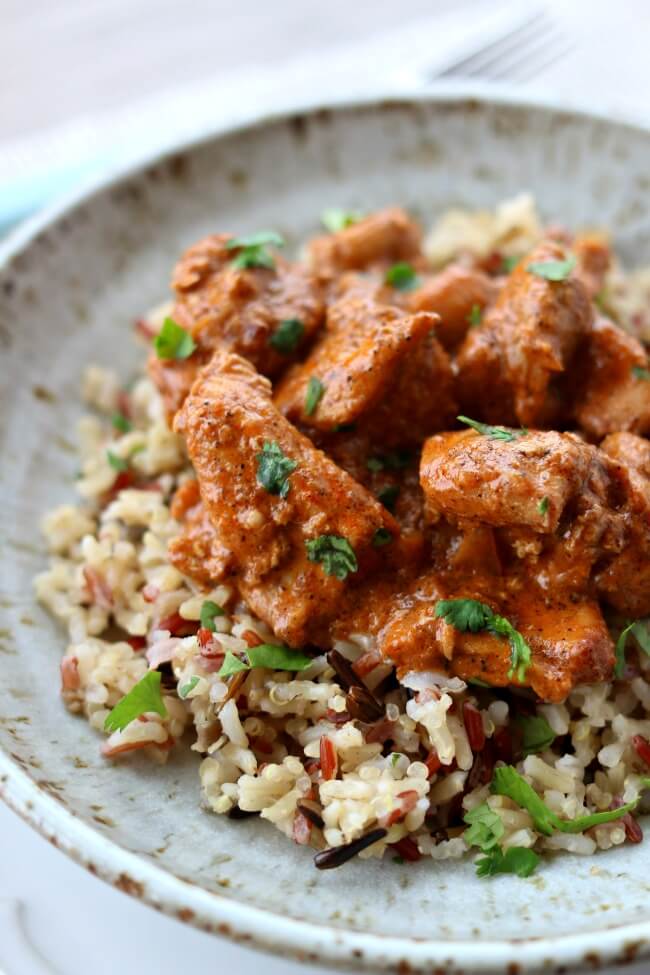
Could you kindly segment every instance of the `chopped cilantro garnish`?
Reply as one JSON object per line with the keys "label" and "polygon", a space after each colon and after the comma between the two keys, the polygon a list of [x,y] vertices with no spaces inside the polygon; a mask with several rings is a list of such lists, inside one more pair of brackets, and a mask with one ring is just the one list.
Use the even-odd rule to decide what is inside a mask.
{"label": "chopped cilantro garnish", "polygon": [[554,260],[539,262],[534,262],[525,267],[528,272],[552,282],[559,282],[567,279],[576,265],[576,257],[572,255],[565,260]]}
{"label": "chopped cilantro garnish", "polygon": [[502,272],[506,274],[510,274],[518,265],[521,258],[514,256],[508,256],[503,258],[502,263]]}
{"label": "chopped cilantro garnish", "polygon": [[129,463],[128,459],[122,458],[109,449],[106,452],[107,459],[111,467],[118,472],[123,472],[129,469]]}
{"label": "chopped cilantro garnish", "polygon": [[307,416],[312,416],[325,391],[325,387],[321,381],[316,377],[312,376],[309,380],[306,394],[304,411]]}
{"label": "chopped cilantro garnish", "polygon": [[235,673],[258,667],[274,670],[299,671],[305,669],[312,663],[312,659],[301,652],[282,645],[261,644],[246,651],[246,659],[238,657],[230,651],[226,653],[223,664],[218,673],[220,677],[230,676]]}
{"label": "chopped cilantro garnish", "polygon": [[598,825],[619,819],[635,808],[638,802],[638,798],[616,809],[578,817],[572,820],[562,820],[550,809],[527,781],[511,766],[505,766],[495,769],[490,791],[496,794],[506,796],[530,814],[536,830],[544,835],[549,836],[556,830],[568,833],[579,833]]}
{"label": "chopped cilantro garnish", "polygon": [[416,287],[418,283],[418,277],[416,272],[412,265],[406,262],[398,262],[388,269],[385,275],[385,283],[399,290],[410,290]]}
{"label": "chopped cilantro garnish", "polygon": [[348,541],[343,537],[335,535],[321,535],[314,539],[305,542],[309,561],[321,563],[324,571],[328,576],[332,576],[343,581],[349,574],[358,571],[358,563],[354,550]]}
{"label": "chopped cilantro garnish", "polygon": [[290,488],[289,475],[298,467],[297,462],[284,455],[278,443],[274,441],[265,441],[261,452],[255,455],[258,466],[257,473],[257,479],[264,489],[271,494],[278,495],[283,498],[287,497]]}
{"label": "chopped cilantro garnish", "polygon": [[393,857],[392,860],[393,863],[398,865],[402,865],[406,862],[404,858],[400,855],[398,854]]}
{"label": "chopped cilantro garnish", "polygon": [[197,675],[191,677],[189,681],[180,687],[179,691],[179,695],[181,699],[185,699],[197,685],[200,679]]}
{"label": "chopped cilantro garnish", "polygon": [[506,618],[494,613],[490,607],[474,599],[452,599],[439,601],[436,606],[435,615],[442,618],[461,632],[470,632],[475,633],[484,630],[494,635],[506,637],[510,643],[511,653],[511,664],[508,674],[509,679],[514,676],[522,683],[531,662],[531,649],[523,637]]}
{"label": "chopped cilantro garnish", "polygon": [[648,629],[647,621],[641,620],[629,622],[621,632],[617,640],[615,648],[615,659],[614,676],[618,678],[622,677],[625,666],[625,650],[627,639],[630,634],[635,638],[640,648],[645,654],[650,656],[650,633]]}
{"label": "chopped cilantro garnish", "polygon": [[161,696],[161,674],[155,670],[150,670],[115,706],[106,717],[104,724],[105,731],[113,732],[124,729],[128,724],[142,715],[149,712],[154,712],[165,718],[167,711]]}
{"label": "chopped cilantro garnish", "polygon": [[543,517],[548,512],[549,504],[549,500],[547,496],[544,496],[539,502],[537,506],[538,511]]}
{"label": "chopped cilantro garnish", "polygon": [[530,876],[535,870],[540,861],[540,857],[531,849],[524,847],[510,847],[505,852],[498,848],[493,849],[485,856],[476,861],[477,877],[487,877],[499,874],[515,874],[523,878]]}
{"label": "chopped cilantro garnish", "polygon": [[631,371],[634,377],[637,379],[645,381],[650,381],[650,369],[636,365],[632,367]]}
{"label": "chopped cilantro garnish", "polygon": [[400,754],[402,754],[397,752],[392,754],[391,759],[391,766],[394,767],[396,766],[400,758]]}
{"label": "chopped cilantro garnish", "polygon": [[411,460],[411,453],[403,450],[397,450],[371,456],[367,461],[366,465],[369,470],[373,472],[378,472],[385,469],[395,471],[403,469],[408,466]]}
{"label": "chopped cilantro garnish", "polygon": [[481,324],[482,316],[482,310],[481,306],[477,304],[473,304],[470,312],[467,317],[468,324],[472,327],[476,327]]}
{"label": "chopped cilantro garnish", "polygon": [[537,715],[532,715],[527,717],[523,717],[516,719],[516,724],[520,728],[522,735],[522,747],[524,756],[526,756],[540,752],[551,746],[556,736],[548,722],[543,716]]}
{"label": "chopped cilantro garnish", "polygon": [[492,685],[485,681],[475,677],[469,677],[464,680],[469,684],[484,688],[491,688]]}
{"label": "chopped cilantro garnish", "polygon": [[348,211],[336,208],[328,208],[323,211],[320,218],[322,225],[329,231],[333,233],[340,231],[357,222],[363,218],[363,214],[358,211]]}
{"label": "chopped cilantro garnish", "polygon": [[464,832],[463,837],[468,846],[478,846],[485,854],[498,845],[505,832],[505,825],[497,813],[491,809],[487,802],[484,802],[464,815],[464,820],[469,828]]}
{"label": "chopped cilantro garnish", "polygon": [[163,360],[182,360],[187,358],[196,350],[196,344],[191,335],[170,317],[166,317],[160,330],[154,339],[154,347],[157,357]]}
{"label": "chopped cilantro garnish", "polygon": [[258,267],[272,269],[276,266],[274,259],[268,250],[268,246],[283,247],[285,242],[282,236],[272,231],[261,231],[254,234],[231,238],[225,245],[228,250],[238,249],[239,253],[234,257],[231,263],[234,268],[254,268]]}
{"label": "chopped cilantro garnish", "polygon": [[500,426],[494,426],[476,421],[464,416],[458,415],[457,420],[475,430],[482,435],[494,440],[506,442],[512,442],[521,437],[527,435],[529,431],[525,428],[514,429],[510,429]]}
{"label": "chopped cilantro garnish", "polygon": [[216,628],[213,620],[217,617],[225,615],[224,610],[217,604],[209,599],[203,602],[200,613],[200,621],[201,627],[215,633]]}
{"label": "chopped cilantro garnish", "polygon": [[305,331],[305,327],[302,321],[295,318],[281,320],[269,340],[269,345],[281,354],[286,355],[293,353],[302,339]]}
{"label": "chopped cilantro garnish", "polygon": [[132,429],[132,422],[122,413],[118,411],[111,415],[111,422],[114,429],[122,433],[129,433]]}
{"label": "chopped cilantro garnish", "polygon": [[382,547],[392,541],[393,537],[390,531],[383,527],[376,530],[373,535],[372,544],[374,548]]}
{"label": "chopped cilantro garnish", "polygon": [[377,499],[390,511],[394,510],[395,503],[400,492],[400,487],[397,485],[387,485],[376,492]]}

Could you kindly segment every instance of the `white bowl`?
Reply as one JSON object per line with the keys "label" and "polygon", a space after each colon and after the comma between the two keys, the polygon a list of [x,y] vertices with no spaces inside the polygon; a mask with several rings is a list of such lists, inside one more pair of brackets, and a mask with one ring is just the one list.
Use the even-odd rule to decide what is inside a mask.
{"label": "white bowl", "polygon": [[650,955],[650,849],[631,845],[591,858],[564,856],[545,862],[535,878],[478,880],[471,863],[423,861],[412,866],[356,861],[325,875],[313,869],[312,856],[260,821],[233,822],[200,810],[196,755],[177,752],[163,769],[135,760],[113,766],[100,758],[98,735],[65,711],[58,697],[58,664],[66,636],[32,600],[32,576],[46,563],[38,527],[44,510],[73,496],[75,420],[80,411],[78,388],[82,366],[92,360],[129,372],[142,356],[130,339],[132,319],[164,296],[172,265],[183,248],[206,232],[275,228],[295,243],[316,230],[320,211],[331,205],[367,209],[397,201],[429,221],[451,205],[488,206],[525,188],[534,192],[545,217],[570,225],[598,224],[611,227],[626,260],[650,261],[649,133],[633,126],[559,109],[449,93],[409,100],[373,102],[276,118],[204,141],[104,185],[18,232],[0,252],[1,458],[0,514],[4,547],[0,595],[0,648],[4,688],[0,704],[0,789],[7,802],[54,843],[103,878],[173,916],[249,944],[303,958],[374,969],[453,972],[552,971]]}

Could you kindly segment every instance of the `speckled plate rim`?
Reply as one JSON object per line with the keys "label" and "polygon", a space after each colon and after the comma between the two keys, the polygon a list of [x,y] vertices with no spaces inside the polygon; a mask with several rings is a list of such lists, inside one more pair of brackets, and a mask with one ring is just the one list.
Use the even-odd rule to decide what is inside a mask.
{"label": "speckled plate rim", "polygon": [[[467,973],[590,970],[609,964],[624,964],[650,957],[650,921],[605,928],[596,936],[591,932],[567,936],[487,941],[433,941],[365,933],[295,920],[235,901],[195,886],[107,839],[47,794],[0,748],[0,798],[50,842],[96,876],[170,916],[249,946],[314,963],[329,963],[342,968],[406,972]],[[198,132],[177,144],[169,145],[89,181],[17,227],[0,246],[0,269],[16,257],[40,234],[80,205],[177,152],[190,151],[221,136],[256,128],[304,114],[406,103],[459,103],[471,101],[521,109],[540,109],[602,122],[649,133],[650,126],[621,113],[599,113],[577,103],[561,104],[540,94],[526,93],[526,98],[502,85],[444,83],[424,92],[403,91],[346,99],[293,101],[279,111]]]}

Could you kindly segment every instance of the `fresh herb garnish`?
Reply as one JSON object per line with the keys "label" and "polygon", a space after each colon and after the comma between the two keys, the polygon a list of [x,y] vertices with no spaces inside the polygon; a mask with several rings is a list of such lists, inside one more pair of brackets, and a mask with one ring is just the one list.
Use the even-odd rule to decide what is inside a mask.
{"label": "fresh herb garnish", "polygon": [[214,618],[225,615],[224,610],[217,604],[213,601],[209,600],[205,600],[202,605],[200,612],[200,622],[201,628],[206,629],[214,633],[216,629]]}
{"label": "fresh herb garnish", "polygon": [[502,262],[501,269],[503,273],[509,274],[516,268],[522,258],[514,256],[508,256],[503,258]]}
{"label": "fresh herb garnish", "polygon": [[119,472],[123,472],[129,469],[129,460],[116,455],[112,450],[108,449],[106,455],[108,462],[113,469]]}
{"label": "fresh herb garnish", "polygon": [[481,306],[477,304],[473,304],[470,312],[467,317],[467,321],[470,327],[476,327],[481,324],[482,316],[482,310]]}
{"label": "fresh herb garnish", "polygon": [[285,319],[280,322],[269,339],[269,345],[281,354],[286,355],[293,353],[302,339],[305,331],[305,327],[302,321],[293,317],[292,319]]}
{"label": "fresh herb garnish", "polygon": [[506,442],[512,442],[521,437],[527,435],[529,431],[525,428],[512,430],[501,426],[494,426],[476,421],[464,416],[460,415],[455,418],[460,422],[470,427],[478,432],[478,433],[491,439]]}
{"label": "fresh herb garnish", "polygon": [[538,502],[537,509],[540,515],[544,516],[548,512],[549,506],[549,500],[547,496],[545,496]]}
{"label": "fresh herb garnish", "polygon": [[381,527],[376,530],[373,535],[372,542],[373,547],[378,548],[390,543],[393,539],[391,532],[385,528]]}
{"label": "fresh herb garnish", "polygon": [[320,218],[322,225],[329,231],[334,233],[349,227],[363,218],[363,214],[358,211],[348,211],[336,208],[328,208],[323,211]]}
{"label": "fresh herb garnish", "polygon": [[386,284],[403,291],[410,290],[416,287],[419,279],[415,270],[412,265],[407,262],[398,262],[387,270],[384,279]]}
{"label": "fresh herb garnish", "polygon": [[373,472],[378,472],[385,469],[394,471],[401,470],[408,466],[411,460],[411,452],[401,450],[397,450],[375,455],[369,458],[366,463],[367,468]]}
{"label": "fresh herb garnish", "polygon": [[474,599],[452,599],[439,601],[436,606],[435,615],[444,618],[446,622],[462,632],[470,632],[475,633],[484,630],[494,635],[506,637],[510,643],[511,653],[511,664],[508,674],[509,679],[515,676],[519,682],[523,682],[531,660],[531,649],[523,637],[506,618],[494,613],[490,607]]}
{"label": "fresh herb garnish", "polygon": [[247,650],[244,658],[238,657],[230,651],[226,653],[223,664],[218,673],[219,677],[227,677],[235,673],[259,667],[273,670],[296,671],[304,670],[312,663],[312,659],[301,652],[282,645],[262,644]]}
{"label": "fresh herb garnish", "polygon": [[404,858],[400,855],[398,854],[393,857],[392,860],[393,863],[398,865],[402,865],[406,862]]}
{"label": "fresh herb garnish", "polygon": [[554,260],[539,262],[534,262],[528,265],[526,269],[528,272],[552,282],[559,282],[567,279],[576,265],[576,259],[574,255],[570,255],[566,260]]}
{"label": "fresh herb garnish", "polygon": [[497,846],[505,833],[505,825],[497,813],[491,809],[487,802],[484,802],[465,814],[464,819],[469,828],[464,832],[463,837],[468,846],[478,846],[485,854]]}
{"label": "fresh herb garnish", "polygon": [[391,766],[394,767],[396,766],[400,758],[401,753],[396,752],[392,754],[391,759]]}
{"label": "fresh herb garnish", "polygon": [[272,231],[261,231],[254,234],[231,238],[225,245],[228,250],[240,249],[238,253],[231,262],[232,266],[240,269],[261,267],[271,269],[275,267],[274,258],[268,250],[268,246],[283,247],[285,242],[282,236]]}
{"label": "fresh herb garnish", "polygon": [[505,766],[495,769],[491,787],[492,793],[506,796],[529,813],[536,830],[549,837],[555,830],[567,833],[579,833],[598,825],[619,819],[635,808],[638,802],[638,798],[616,809],[578,817],[572,820],[562,820],[551,810],[523,777],[511,766]]}
{"label": "fresh herb garnish", "polygon": [[182,360],[188,358],[195,350],[197,346],[191,335],[170,317],[166,317],[160,330],[154,339],[154,349],[159,359],[166,360]]}
{"label": "fresh herb garnish", "polygon": [[527,717],[523,717],[516,719],[516,724],[520,728],[522,735],[522,748],[524,756],[538,753],[551,746],[556,736],[547,720],[543,716],[537,715],[532,715]]}
{"label": "fresh herb garnish", "polygon": [[121,412],[117,411],[111,415],[111,422],[114,429],[122,433],[127,433],[131,431],[133,426],[130,420]]}
{"label": "fresh herb garnish", "polygon": [[510,847],[505,852],[498,848],[493,849],[485,857],[479,858],[476,862],[477,877],[487,877],[502,874],[515,874],[523,878],[530,876],[535,870],[540,861],[540,857],[531,849],[524,847]]}
{"label": "fresh herb garnish", "polygon": [[383,505],[388,510],[392,512],[400,492],[400,487],[397,485],[387,485],[377,491],[376,497]]}
{"label": "fresh herb garnish", "polygon": [[491,688],[492,685],[485,681],[475,677],[469,677],[464,680],[469,684],[484,688]]}
{"label": "fresh herb garnish", "polygon": [[197,675],[192,676],[188,682],[180,687],[179,691],[179,695],[181,699],[185,699],[197,685],[200,679]]}
{"label": "fresh herb garnish", "polygon": [[335,535],[321,535],[316,538],[305,542],[309,561],[321,563],[324,571],[328,576],[332,576],[343,581],[349,574],[358,571],[358,563],[354,550],[348,541],[343,537]]}
{"label": "fresh herb garnish", "polygon": [[650,381],[650,369],[636,365],[632,367],[631,371],[634,377],[637,379],[645,381]]}
{"label": "fresh herb garnish", "polygon": [[311,376],[308,382],[305,400],[304,412],[308,416],[312,416],[325,391],[325,386],[317,377]]}
{"label": "fresh herb garnish", "polygon": [[615,659],[614,676],[618,678],[622,677],[625,666],[625,650],[627,639],[630,634],[635,638],[640,648],[645,654],[650,656],[650,633],[646,621],[642,620],[630,621],[621,632],[617,640],[615,648]]}
{"label": "fresh herb garnish", "polygon": [[274,441],[265,441],[261,452],[255,455],[258,466],[257,473],[257,479],[264,489],[271,494],[278,495],[282,498],[286,498],[290,488],[289,476],[298,466],[297,462],[284,455],[278,443]]}
{"label": "fresh herb garnish", "polygon": [[115,706],[106,717],[104,724],[105,731],[113,732],[122,730],[131,722],[146,713],[154,712],[163,717],[167,717],[167,711],[161,696],[161,674],[155,670],[150,670]]}

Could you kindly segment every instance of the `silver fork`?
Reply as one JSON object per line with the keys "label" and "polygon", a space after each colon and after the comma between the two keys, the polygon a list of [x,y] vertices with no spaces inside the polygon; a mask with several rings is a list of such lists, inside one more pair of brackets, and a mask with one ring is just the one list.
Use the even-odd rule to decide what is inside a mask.
{"label": "silver fork", "polygon": [[525,82],[568,54],[576,43],[557,26],[545,10],[538,10],[513,29],[477,51],[450,64],[442,71],[423,72],[423,80],[427,83],[442,79],[477,78],[494,81],[506,79]]}

